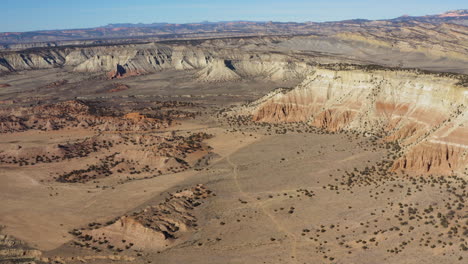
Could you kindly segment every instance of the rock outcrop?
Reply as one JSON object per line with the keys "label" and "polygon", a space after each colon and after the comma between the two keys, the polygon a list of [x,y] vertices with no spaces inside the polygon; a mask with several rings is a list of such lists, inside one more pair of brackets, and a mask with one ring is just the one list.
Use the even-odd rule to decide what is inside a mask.
{"label": "rock outcrop", "polygon": [[20,108],[2,109],[0,112],[0,133],[17,132],[31,130],[59,130],[67,127],[84,128],[89,128],[101,131],[120,131],[137,130],[141,131],[157,129],[169,126],[171,120],[158,119],[154,118],[145,118],[138,114],[133,113],[129,115],[125,115],[121,117],[102,114],[97,112],[103,110],[78,100],[73,100],[51,104],[38,105],[32,108]]}
{"label": "rock outcrop", "polygon": [[[109,150],[108,154],[96,163],[83,168],[64,172],[55,178],[58,182],[69,183],[83,183],[111,176],[120,176],[127,175],[127,180],[148,177],[155,177],[162,174],[180,172],[195,167],[199,167],[199,162],[209,158],[213,155],[212,148],[203,141],[210,138],[211,135],[204,133],[195,133],[188,136],[178,136],[171,133],[164,135],[143,135],[135,133],[134,135],[102,135],[93,139],[56,148],[52,147],[47,152],[43,149],[34,151],[30,149],[22,152],[15,150],[4,153],[0,152],[0,162],[17,163],[25,165],[41,162],[57,162],[67,159],[84,157],[93,152],[97,152],[101,150]],[[41,155],[41,160],[37,161],[38,151]],[[134,175],[131,179],[127,174]]]}
{"label": "rock outcrop", "polygon": [[195,230],[197,225],[197,219],[194,215],[193,212],[196,207],[202,204],[203,200],[214,194],[203,185],[198,185],[190,189],[185,189],[172,194],[166,201],[154,206],[149,206],[140,211],[120,217],[103,225],[99,223],[90,224],[90,228],[85,228],[80,230],[76,229],[72,233],[77,236],[77,240],[76,244],[84,247],[105,248],[118,251],[118,252],[130,249],[135,250],[158,250],[167,248],[181,242],[180,239],[185,233]]}
{"label": "rock outcrop", "polygon": [[4,234],[0,234],[0,263],[9,264],[33,264],[41,258],[42,252],[38,250],[30,248],[21,241],[11,236]]}
{"label": "rock outcrop", "polygon": [[228,81],[234,81],[242,79],[235,71],[235,69],[230,60],[215,60],[206,67],[197,73],[198,78],[203,81],[221,82]]}
{"label": "rock outcrop", "polygon": [[107,72],[109,77],[120,77],[158,71],[165,69],[187,69],[200,68],[206,66],[210,58],[209,54],[199,49],[190,47],[171,47],[163,45],[151,44],[134,44],[136,45],[96,46],[85,47],[49,48],[12,52],[5,52],[0,55],[0,72],[8,72],[25,70],[40,69],[69,66],[75,71],[80,72]]}
{"label": "rock outcrop", "polygon": [[259,78],[271,80],[278,80],[303,79],[307,73],[311,72],[313,67],[312,66],[302,62],[292,61],[288,61],[286,56],[270,56],[264,55],[262,56],[241,56],[231,59],[215,60],[206,67],[197,73],[198,80],[212,82],[217,82],[234,81],[244,79],[252,79]]}
{"label": "rock outcrop", "polygon": [[296,78],[302,78],[311,70],[311,66],[292,57],[282,54],[268,54],[227,49],[218,50],[211,47],[179,46],[168,46],[156,44],[139,44],[134,45],[88,47],[72,48],[54,48],[38,51],[10,52],[0,55],[0,72],[8,72],[37,69],[44,69],[58,67],[71,67],[74,72],[103,73],[110,79],[116,79],[168,70],[198,70],[196,77],[202,81],[212,81],[216,82],[238,80],[242,78],[265,78],[275,80],[280,80]]}
{"label": "rock outcrop", "polygon": [[394,165],[393,170],[410,170],[427,173],[450,173],[464,170],[468,165],[468,116],[467,112],[468,100],[468,88],[461,84],[466,81],[466,76],[437,74],[406,70],[384,69],[371,69],[360,67],[351,67],[344,69],[318,69],[293,90],[274,93],[263,99],[252,106],[253,120],[260,122],[302,122],[331,131],[350,130],[380,134],[388,141],[399,141],[404,151],[401,158]]}

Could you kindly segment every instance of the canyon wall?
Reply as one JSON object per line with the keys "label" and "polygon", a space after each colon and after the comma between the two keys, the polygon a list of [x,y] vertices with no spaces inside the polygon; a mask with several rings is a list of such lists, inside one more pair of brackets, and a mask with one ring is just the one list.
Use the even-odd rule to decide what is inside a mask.
{"label": "canyon wall", "polygon": [[0,55],[0,72],[8,72],[26,70],[54,68],[70,66],[74,72],[109,72],[116,71],[120,74],[140,74],[158,71],[165,69],[190,69],[203,67],[212,59],[208,52],[196,48],[186,47],[171,47],[162,45],[150,44],[134,44],[132,45],[124,45],[66,48],[55,48],[31,50],[16,52],[7,52]]}
{"label": "canyon wall", "polygon": [[306,73],[310,72],[311,66],[304,62],[284,54],[271,54],[264,52],[248,52],[235,49],[215,49],[211,47],[198,47],[187,45],[161,45],[152,43],[144,44],[67,48],[56,48],[33,50],[18,52],[7,52],[0,55],[0,73],[7,73],[17,71],[66,67],[74,72],[104,73],[111,79],[145,74],[168,70],[199,70],[195,75],[199,80],[212,82],[237,80],[243,78],[255,78],[259,77],[277,80],[297,78],[304,78]]}
{"label": "canyon wall", "polygon": [[468,164],[468,115],[467,111],[468,99],[468,88],[462,85],[464,75],[447,75],[388,69],[369,69],[351,67],[347,69],[318,69],[294,89],[270,94],[252,106],[253,120],[260,122],[302,122],[331,131],[350,130],[380,134],[386,141],[398,141],[403,148],[403,155],[394,163],[393,170],[408,170],[427,173],[450,173],[465,170]]}
{"label": "canyon wall", "polygon": [[[167,70],[192,70],[196,79],[200,81],[213,82],[235,81],[244,79],[261,78],[276,80],[294,79],[303,81],[296,89],[273,92],[259,101],[249,110],[255,121],[266,122],[303,122],[332,131],[346,130],[379,133],[388,141],[399,141],[404,150],[403,156],[394,164],[394,170],[412,170],[424,172],[447,173],[463,170],[467,163],[467,109],[468,101],[467,76],[454,74],[437,74],[418,71],[368,66],[347,66],[333,65],[316,67],[313,61],[307,62],[304,56],[263,51],[237,49],[226,42],[224,48],[214,48],[207,42],[203,45],[188,45],[137,44],[40,49],[20,52],[8,52],[0,54],[0,72],[11,72],[24,70],[63,67],[76,72],[101,73],[111,79],[144,74]],[[250,42],[245,45],[261,45],[263,44]]]}

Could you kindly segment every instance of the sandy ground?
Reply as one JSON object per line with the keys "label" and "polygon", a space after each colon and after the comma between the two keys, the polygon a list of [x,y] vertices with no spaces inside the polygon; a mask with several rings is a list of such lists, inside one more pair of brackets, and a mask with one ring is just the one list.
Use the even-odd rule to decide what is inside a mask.
{"label": "sandy ground", "polygon": [[[2,204],[0,208],[0,223],[6,226],[6,232],[31,243],[31,245],[42,250],[50,250],[59,246],[73,237],[67,232],[75,227],[85,225],[90,222],[104,220],[122,215],[154,197],[194,176],[196,172],[192,170],[179,173],[164,175],[149,180],[129,182],[123,185],[116,185],[115,180],[101,181],[115,186],[115,189],[100,190],[95,187],[93,183],[81,184],[66,184],[50,181],[50,175],[61,171],[65,168],[77,167],[84,162],[91,162],[92,158],[77,159],[50,164],[40,164],[24,168],[4,165],[0,173],[1,184],[0,189]],[[4,135],[0,144],[5,148],[11,144],[20,144],[25,147],[38,145],[62,143],[77,137],[86,137],[86,132],[82,131],[55,131],[51,132],[26,132]],[[210,141],[210,145],[216,148],[220,154],[229,154],[255,140],[251,137],[245,139],[235,135],[230,136],[222,135]],[[219,129],[208,129],[201,124],[197,126],[189,122],[173,128],[181,131],[185,130],[194,131],[205,131],[211,133],[219,133]]]}
{"label": "sandy ground", "polygon": [[[429,263],[454,263],[461,255],[456,246],[436,250],[410,243],[398,254],[387,252],[402,242],[424,238],[426,233],[436,236],[434,228],[419,224],[413,231],[400,225],[401,221],[393,216],[399,212],[398,203],[418,203],[419,208],[441,203],[449,196],[438,187],[424,186],[412,195],[407,196],[407,188],[412,188],[409,180],[383,181],[379,184],[358,186],[348,189],[340,186],[338,190],[330,188],[342,180],[343,172],[374,164],[386,157],[386,151],[381,149],[372,150],[366,139],[350,140],[344,135],[322,135],[306,133],[290,133],[270,136],[259,133],[233,133],[219,127],[206,128],[204,124],[193,121],[181,124],[179,130],[201,129],[216,135],[208,142],[220,156],[208,167],[200,171],[189,171],[118,185],[112,190],[102,190],[94,188],[93,184],[61,184],[53,182],[43,183],[39,182],[47,173],[73,164],[38,165],[30,168],[3,169],[0,175],[2,182],[0,189],[2,204],[0,208],[0,222],[8,227],[5,231],[46,252],[48,256],[77,254],[78,250],[62,245],[73,238],[67,231],[94,221],[104,221],[162,199],[167,192],[186,186],[202,183],[218,194],[196,212],[200,227],[182,244],[158,253],[145,253],[141,258],[149,261],[169,263],[372,263],[400,263],[403,257],[407,263],[418,263],[422,259]],[[375,234],[378,230],[388,229],[396,226],[402,229]],[[33,136],[29,134],[28,141],[35,141]],[[123,255],[135,256],[130,251]],[[303,190],[314,194],[309,197]],[[367,241],[366,245],[355,241]],[[37,137],[42,142],[45,138]]]}
{"label": "sandy ground", "polygon": [[[52,102],[59,99],[114,100],[126,101],[151,100],[168,100],[187,101],[221,106],[225,106],[230,104],[255,100],[272,90],[279,87],[293,87],[301,80],[280,81],[276,82],[265,80],[245,80],[229,83],[215,83],[203,82],[194,80],[195,71],[182,71],[172,70],[151,74],[122,79],[110,80],[105,79],[101,74],[88,74],[70,73],[68,69],[57,68],[16,73],[0,77],[0,83],[6,83],[12,86],[0,88],[0,108],[3,101],[13,101],[28,104],[39,100]],[[113,92],[108,92],[114,84],[124,84],[129,86],[128,90]],[[66,84],[55,87],[47,87],[50,83],[67,79]]]}
{"label": "sandy ground", "polygon": [[[220,195],[208,205],[203,213],[204,223],[189,242],[156,255],[156,260],[167,263],[284,263],[400,263],[418,263],[423,260],[429,263],[454,263],[462,254],[454,247],[449,250],[434,250],[409,243],[409,247],[398,254],[386,252],[403,242],[426,236],[424,231],[434,235],[433,228],[417,226],[412,232],[403,227],[400,231],[374,235],[376,231],[401,225],[394,215],[398,210],[389,203],[419,203],[420,207],[441,202],[446,195],[438,195],[439,189],[426,186],[421,191],[409,197],[405,191],[412,184],[403,180],[397,182],[402,185],[399,190],[389,191],[395,183],[390,181],[374,186],[365,186],[354,188],[350,191],[329,189],[323,187],[336,183],[343,171],[368,163],[373,164],[385,156],[385,151],[368,151],[339,135],[314,135],[293,134],[266,137],[226,157],[201,176],[206,184]],[[316,195],[312,197],[304,195],[303,189],[311,191]],[[368,244],[356,243],[365,239]],[[341,246],[340,242],[350,247]]]}
{"label": "sandy ground", "polygon": [[[0,165],[0,225],[6,226],[4,231],[43,251],[45,256],[84,256],[96,254],[90,250],[74,248],[69,243],[74,237],[67,232],[94,222],[103,222],[166,199],[168,192],[202,183],[217,194],[193,212],[198,219],[198,229],[184,235],[182,244],[156,252],[125,251],[119,255],[135,257],[141,263],[329,263],[461,263],[468,258],[463,250],[466,209],[460,206],[455,194],[467,187],[456,180],[451,183],[435,181],[422,182],[400,175],[381,179],[374,170],[369,177],[378,180],[360,179],[349,185],[347,173],[361,171],[387,159],[388,151],[371,144],[370,139],[358,137],[352,139],[344,134],[329,134],[289,132],[285,134],[268,133],[264,127],[240,128],[236,132],[214,117],[217,109],[255,99],[277,87],[292,84],[254,81],[219,84],[190,83],[189,77],[172,72],[159,74],[131,78],[117,81],[129,85],[131,89],[113,94],[119,100],[138,100],[125,97],[134,94],[146,99],[165,98],[195,101],[204,105],[206,113],[193,120],[186,120],[166,130],[148,132],[156,134],[173,131],[177,133],[205,132],[215,136],[207,141],[217,155],[207,167],[118,184],[118,179],[111,176],[97,183],[93,182],[75,184],[54,182],[51,175],[95,161],[102,153],[93,154],[89,157],[33,166]],[[79,96],[91,99],[105,98],[99,90],[109,81],[92,79],[88,80],[81,75],[69,75],[54,69],[34,72],[32,76],[12,75],[1,81],[13,85],[0,91],[0,100],[27,98],[30,91],[37,91],[37,97],[70,99]],[[92,132],[80,130],[62,130],[50,132],[32,131],[0,135],[0,150],[20,145],[24,147],[51,145],[91,136]],[[61,78],[70,79],[71,83],[47,91],[40,87]],[[447,227],[442,227],[440,214],[449,215],[449,207],[457,211]],[[411,215],[409,207],[417,209],[417,217]],[[32,89],[29,78],[37,78]],[[96,260],[91,263],[106,263],[110,260]],[[95,185],[105,185],[114,187],[103,189]],[[123,259],[112,262],[130,263]],[[79,263],[74,259],[66,263]]]}

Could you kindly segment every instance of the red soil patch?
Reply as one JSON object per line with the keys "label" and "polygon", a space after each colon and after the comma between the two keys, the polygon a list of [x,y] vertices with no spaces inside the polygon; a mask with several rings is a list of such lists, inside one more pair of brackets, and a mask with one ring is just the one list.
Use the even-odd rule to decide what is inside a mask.
{"label": "red soil patch", "polygon": [[45,87],[48,88],[58,87],[64,85],[68,83],[68,80],[59,80],[54,82],[53,82],[46,85]]}
{"label": "red soil patch", "polygon": [[110,89],[105,92],[111,93],[123,91],[128,90],[130,87],[128,85],[116,83],[112,85]]}

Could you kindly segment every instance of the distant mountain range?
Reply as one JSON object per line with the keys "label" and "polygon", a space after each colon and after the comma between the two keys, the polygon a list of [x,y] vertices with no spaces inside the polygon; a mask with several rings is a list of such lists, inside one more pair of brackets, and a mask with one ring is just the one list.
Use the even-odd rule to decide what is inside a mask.
{"label": "distant mountain range", "polygon": [[449,11],[442,14],[422,16],[402,16],[394,19],[373,21],[364,19],[359,19],[331,22],[324,22],[320,23],[310,22],[305,22],[301,23],[293,22],[239,21],[206,22],[183,24],[157,23],[147,24],[132,24],[128,23],[112,24],[100,27],[80,29],[52,30],[46,30],[27,32],[14,32],[0,33],[0,44],[6,49],[9,45],[31,43],[48,43],[53,46],[61,45],[53,42],[80,41],[87,40],[101,42],[107,40],[133,40],[138,39],[155,41],[156,40],[202,37],[213,37],[257,35],[280,35],[303,34],[320,34],[320,32],[330,27],[335,28],[341,26],[348,27],[351,25],[365,26],[369,24],[375,25],[375,23],[390,23],[394,26],[401,22],[407,25],[413,23],[420,23],[439,24],[448,23],[468,26],[468,9]]}
{"label": "distant mountain range", "polygon": [[468,22],[468,9],[463,9],[465,10],[454,10],[446,12],[442,14],[431,15],[423,16],[411,16],[405,15],[398,18],[392,19],[394,21],[408,21],[410,20],[431,23],[453,23],[457,24],[468,25],[467,20]]}

